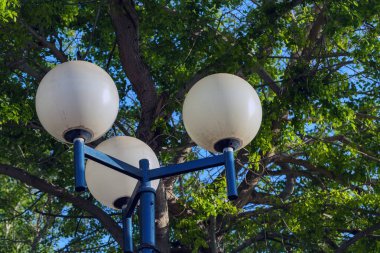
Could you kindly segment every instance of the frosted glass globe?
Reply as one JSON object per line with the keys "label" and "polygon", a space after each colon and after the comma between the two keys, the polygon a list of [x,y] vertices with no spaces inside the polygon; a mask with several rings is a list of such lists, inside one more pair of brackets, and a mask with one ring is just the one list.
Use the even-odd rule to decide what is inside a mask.
{"label": "frosted glass globe", "polygon": [[111,127],[117,116],[119,104],[119,99],[117,89],[111,77],[102,69],[96,65],[85,61],[71,61],[58,65],[46,74],[39,85],[36,96],[36,108],[38,117],[42,125],[52,136],[61,141],[66,142],[72,142],[76,135],[85,133],[84,139],[87,143],[97,139],[103,135]]}
{"label": "frosted glass globe", "polygon": [[[125,203],[127,199],[131,196],[138,180],[102,165],[94,161],[88,160],[86,165],[85,176],[88,189],[95,198],[104,205],[114,209],[121,209],[120,203]],[[159,162],[153,150],[146,144],[140,140],[132,137],[122,136],[118,136],[109,139],[99,144],[96,149],[138,168],[140,159],[148,159],[151,169],[159,167]],[[151,182],[153,188],[157,189],[160,180],[155,180]]]}
{"label": "frosted glass globe", "polygon": [[243,79],[234,75],[223,73],[218,73],[206,77],[197,82],[190,90],[185,99],[183,107],[183,119],[186,130],[191,138],[196,144],[209,151],[214,152],[222,152],[224,148],[230,146],[237,150],[242,148],[250,143],[257,133],[261,125],[262,111],[260,100],[256,92],[250,84]]}

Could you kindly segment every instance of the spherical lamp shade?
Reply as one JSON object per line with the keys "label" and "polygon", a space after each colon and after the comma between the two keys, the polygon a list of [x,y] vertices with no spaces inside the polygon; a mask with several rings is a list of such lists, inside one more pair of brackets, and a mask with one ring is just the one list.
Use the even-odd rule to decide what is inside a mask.
{"label": "spherical lamp shade", "polygon": [[61,141],[66,142],[73,142],[74,138],[83,137],[87,143],[101,137],[112,125],[116,118],[118,112],[119,100],[117,89],[111,77],[102,69],[96,65],[85,61],[71,61],[58,65],[46,74],[39,85],[36,96],[36,106],[37,114],[42,125],[52,136]]}
{"label": "spherical lamp shade", "polygon": [[185,99],[183,107],[183,119],[186,130],[193,141],[205,149],[212,152],[222,152],[225,147],[232,147],[236,150],[240,149],[250,143],[257,133],[260,127],[262,116],[262,110],[260,100],[256,92],[250,84],[243,79],[234,75],[223,73],[218,73],[206,77],[197,82],[190,90]]}
{"label": "spherical lamp shade", "polygon": [[[124,205],[132,194],[138,180],[111,169],[96,162],[89,160],[86,165],[85,176],[88,188],[92,195],[102,204],[114,209],[121,209],[122,205]],[[140,159],[149,159],[149,165],[151,169],[159,167],[159,162],[153,150],[148,145],[136,138],[124,136],[118,136],[107,140],[98,145],[96,149],[138,168]],[[156,189],[159,183],[159,179],[152,182],[152,187]]]}

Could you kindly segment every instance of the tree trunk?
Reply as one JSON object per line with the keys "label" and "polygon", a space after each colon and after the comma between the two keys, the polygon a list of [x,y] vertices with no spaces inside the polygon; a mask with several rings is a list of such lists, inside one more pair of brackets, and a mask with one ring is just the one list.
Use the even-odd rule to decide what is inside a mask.
{"label": "tree trunk", "polygon": [[209,231],[210,245],[210,249],[211,253],[216,253],[218,252],[217,248],[216,235],[216,217],[214,216],[210,216],[209,220],[210,222]]}
{"label": "tree trunk", "polygon": [[162,180],[157,189],[156,194],[156,236],[157,246],[159,249],[161,253],[169,253],[170,251],[169,238],[169,220],[168,205],[166,197],[165,188],[162,182]]}

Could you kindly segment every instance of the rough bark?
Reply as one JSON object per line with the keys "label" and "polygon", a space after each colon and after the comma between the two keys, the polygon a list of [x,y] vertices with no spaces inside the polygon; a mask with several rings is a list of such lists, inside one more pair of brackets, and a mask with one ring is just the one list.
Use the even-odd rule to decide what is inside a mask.
{"label": "rough bark", "polygon": [[217,253],[218,251],[217,247],[216,230],[216,218],[215,216],[211,216],[209,219],[210,224],[209,225],[209,230],[210,248],[210,252],[213,253]]}
{"label": "rough bark", "polygon": [[141,105],[141,116],[136,136],[150,144],[153,149],[156,149],[157,144],[151,143],[154,137],[154,132],[150,131],[158,112],[159,108],[158,103],[159,101],[155,86],[149,70],[142,58],[139,47],[139,23],[138,16],[132,1],[124,0],[110,0],[110,15],[116,34],[116,38],[119,50],[119,55],[123,69],[131,83],[134,90]]}
{"label": "rough bark", "polygon": [[156,236],[157,246],[161,253],[168,253],[170,252],[169,241],[169,216],[168,205],[166,197],[165,185],[164,185],[163,181],[161,181],[158,188],[156,192]]}

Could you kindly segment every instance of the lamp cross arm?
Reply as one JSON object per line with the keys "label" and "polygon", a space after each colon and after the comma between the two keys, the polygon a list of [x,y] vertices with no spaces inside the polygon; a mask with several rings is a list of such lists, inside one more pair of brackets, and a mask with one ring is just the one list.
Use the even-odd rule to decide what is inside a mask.
{"label": "lamp cross arm", "polygon": [[96,162],[129,176],[130,176],[138,180],[142,180],[142,171],[139,169],[114,157],[108,155],[100,151],[94,149],[86,145],[84,145],[84,153],[85,157]]}
{"label": "lamp cross arm", "polygon": [[224,154],[211,157],[196,160],[162,167],[153,169],[148,171],[149,175],[149,179],[152,180],[183,174],[187,173],[201,170],[215,167],[225,165],[225,155]]}
{"label": "lamp cross arm", "polygon": [[137,206],[138,200],[139,202],[140,192],[141,183],[142,182],[138,181],[131,196],[128,200],[127,202],[122,208],[124,211],[127,218],[129,218],[132,216],[136,206]]}

